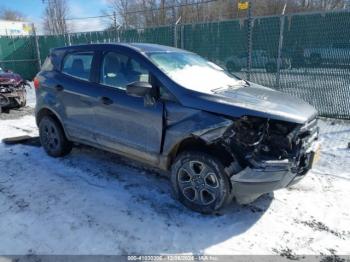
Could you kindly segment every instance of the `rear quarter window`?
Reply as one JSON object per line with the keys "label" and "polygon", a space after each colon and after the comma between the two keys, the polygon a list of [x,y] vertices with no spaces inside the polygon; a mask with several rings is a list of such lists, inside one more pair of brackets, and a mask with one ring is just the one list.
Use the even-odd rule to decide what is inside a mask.
{"label": "rear quarter window", "polygon": [[89,80],[92,62],[93,57],[93,53],[91,52],[86,52],[82,53],[77,53],[67,54],[64,59],[62,68],[62,72],[69,75],[82,79],[87,80]]}

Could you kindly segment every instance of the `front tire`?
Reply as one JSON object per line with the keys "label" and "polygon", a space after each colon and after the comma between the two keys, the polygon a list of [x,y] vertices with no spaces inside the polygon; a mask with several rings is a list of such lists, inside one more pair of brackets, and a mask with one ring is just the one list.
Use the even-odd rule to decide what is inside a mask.
{"label": "front tire", "polygon": [[53,157],[61,157],[69,154],[72,149],[72,142],[68,141],[61,126],[56,120],[49,116],[44,116],[39,124],[39,131],[40,139],[41,143],[47,154]]}
{"label": "front tire", "polygon": [[211,155],[206,153],[196,151],[182,152],[175,160],[171,172],[171,176],[173,191],[176,199],[177,199],[185,206],[197,212],[208,214],[215,213],[224,207],[230,198],[230,192],[231,188],[229,178],[225,171],[224,167],[220,161]]}

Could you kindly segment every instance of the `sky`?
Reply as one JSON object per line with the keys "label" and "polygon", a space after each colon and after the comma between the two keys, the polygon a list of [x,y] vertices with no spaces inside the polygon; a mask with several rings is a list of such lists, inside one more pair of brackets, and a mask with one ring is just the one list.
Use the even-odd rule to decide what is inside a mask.
{"label": "sky", "polygon": [[[0,0],[0,8],[8,8],[19,11],[25,15],[27,21],[34,22],[37,29],[38,33],[43,33],[42,24],[42,19],[45,5],[42,2],[42,0]],[[106,9],[108,4],[108,0],[67,0],[69,7],[69,17],[81,17],[98,16],[102,14],[101,10]],[[97,19],[74,20],[68,22],[72,32],[95,31],[102,30],[106,27],[107,21],[106,19],[96,18]]]}

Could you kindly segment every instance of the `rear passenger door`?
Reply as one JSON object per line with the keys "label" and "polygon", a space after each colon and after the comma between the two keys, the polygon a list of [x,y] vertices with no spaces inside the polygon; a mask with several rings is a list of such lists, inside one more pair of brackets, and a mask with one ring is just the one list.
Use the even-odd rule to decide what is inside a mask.
{"label": "rear passenger door", "polygon": [[151,76],[149,71],[140,60],[127,54],[110,51],[103,54],[100,63],[100,83],[99,88],[101,96],[99,105],[95,107],[96,122],[98,133],[98,142],[105,147],[111,148],[132,154],[133,155],[144,152],[149,153],[144,155],[146,157],[153,155],[159,154],[161,145],[163,118],[163,105],[159,100],[152,106],[145,106],[143,97],[132,97],[126,93],[126,86],[130,83],[137,81],[144,81],[149,82]]}
{"label": "rear passenger door", "polygon": [[54,88],[55,88],[56,96],[60,98],[59,100],[63,107],[64,115],[63,121],[67,132],[69,136],[84,141],[95,142],[96,138],[94,134],[95,127],[94,118],[94,112],[92,108],[94,103],[94,85],[91,81],[93,59],[94,57],[94,52],[90,51],[85,51],[81,52],[70,52],[65,55],[61,67],[61,72],[56,79],[58,80]]}

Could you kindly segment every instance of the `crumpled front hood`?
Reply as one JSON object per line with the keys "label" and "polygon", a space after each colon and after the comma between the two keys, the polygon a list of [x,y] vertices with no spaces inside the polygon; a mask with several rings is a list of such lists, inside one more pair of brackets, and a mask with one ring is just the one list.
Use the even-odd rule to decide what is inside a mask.
{"label": "crumpled front hood", "polygon": [[212,94],[206,94],[194,95],[200,100],[208,102],[208,109],[206,110],[200,103],[187,102],[194,104],[199,105],[200,109],[214,113],[219,113],[235,117],[246,116],[253,116],[285,121],[298,123],[302,124],[313,118],[318,114],[315,108],[302,100],[281,92],[276,91],[256,84],[250,83],[250,86],[244,86],[234,89],[219,90]]}

